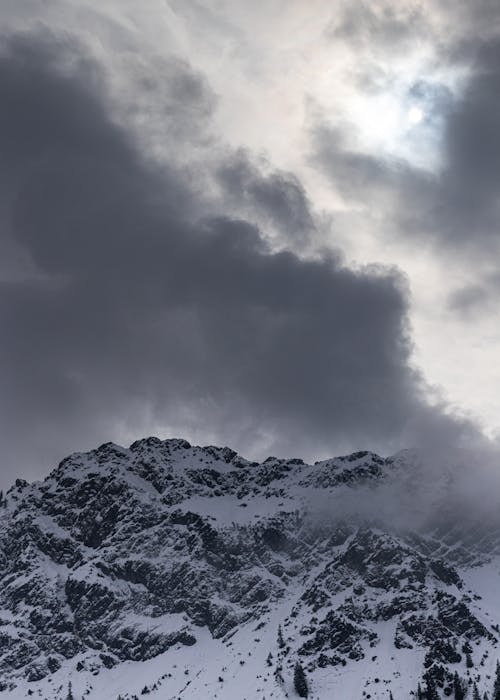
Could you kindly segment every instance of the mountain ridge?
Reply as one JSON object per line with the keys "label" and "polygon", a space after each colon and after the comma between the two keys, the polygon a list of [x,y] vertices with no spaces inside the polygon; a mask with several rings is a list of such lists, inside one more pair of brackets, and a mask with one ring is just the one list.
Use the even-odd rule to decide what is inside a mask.
{"label": "mountain ridge", "polygon": [[419,684],[430,697],[453,697],[455,673],[471,693],[475,682],[482,693],[492,691],[498,648],[500,611],[494,595],[500,579],[500,522],[483,522],[473,509],[454,512],[463,501],[470,453],[409,450],[384,458],[366,450],[309,464],[298,458],[249,461],[228,447],[196,447],[182,439],[164,440],[152,437],[133,442],[128,449],[109,442],[87,453],[74,453],[62,461],[44,480],[30,484],[17,479],[0,510],[0,680],[5,697],[66,698],[70,681],[75,696],[129,699],[142,693],[164,698],[296,698],[292,674],[297,661],[304,670],[311,698],[412,698]]}

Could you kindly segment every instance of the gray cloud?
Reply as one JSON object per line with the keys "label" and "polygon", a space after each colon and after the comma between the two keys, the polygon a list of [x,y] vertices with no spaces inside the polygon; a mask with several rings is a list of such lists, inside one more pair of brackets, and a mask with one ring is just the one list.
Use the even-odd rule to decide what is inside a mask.
{"label": "gray cloud", "polygon": [[414,43],[425,33],[429,33],[430,27],[421,4],[416,2],[407,2],[403,4],[397,4],[385,1],[374,4],[364,0],[354,3],[347,3],[342,13],[332,21],[326,32],[327,37],[334,39],[342,39],[353,45],[369,46],[372,50],[379,47],[385,49],[389,46],[392,50],[399,49],[404,50],[409,44]]}
{"label": "gray cloud", "polygon": [[476,43],[475,60],[470,66],[471,73],[461,94],[454,97],[444,86],[418,83],[410,89],[410,95],[424,101],[428,121],[441,123],[442,166],[434,173],[416,167],[406,160],[354,151],[349,147],[346,133],[317,123],[313,129],[314,159],[338,190],[350,199],[370,204],[385,215],[388,231],[398,236],[411,237],[420,242],[423,238],[452,253],[484,256],[498,250],[500,223],[500,142],[497,119],[500,108],[500,40]]}
{"label": "gray cloud", "polygon": [[416,231],[428,230],[434,226],[435,193],[439,183],[435,175],[425,170],[413,166],[405,159],[384,157],[356,150],[350,147],[343,131],[323,124],[317,124],[313,131],[314,153],[311,160],[327,176],[349,204],[361,202],[384,216],[385,233],[393,235],[412,234]]}
{"label": "gray cloud", "polygon": [[[122,430],[141,433],[152,425],[232,444],[246,453],[262,456],[262,445],[283,453],[310,456],[364,446],[390,451],[409,443],[451,443],[478,436],[473,425],[427,403],[422,377],[409,367],[411,348],[407,324],[407,291],[401,275],[389,270],[353,271],[342,266],[336,256],[321,260],[302,260],[290,252],[271,253],[259,228],[234,216],[206,217],[208,207],[179,167],[156,165],[143,156],[132,136],[114,123],[107,109],[105,80],[75,42],[26,35],[3,40],[0,56],[0,144],[2,241],[15,246],[31,261],[30,274],[2,280],[0,299],[0,424],[5,481],[18,473],[32,475],[43,471],[50,461],[103,440],[119,439]],[[305,195],[293,176],[264,176],[236,159],[236,172],[242,180],[233,187],[268,210],[270,217],[296,229],[309,224]],[[209,93],[196,89],[193,110],[208,115]],[[186,66],[182,65],[182,85],[186,85]],[[165,148],[176,148],[175,138]]]}
{"label": "gray cloud", "polygon": [[488,292],[484,287],[478,284],[470,284],[454,291],[448,298],[448,309],[466,318],[471,314],[476,312],[483,307],[488,298]]}
{"label": "gray cloud", "polygon": [[471,316],[481,314],[490,309],[496,308],[500,289],[500,273],[491,273],[493,274],[484,275],[480,281],[469,284],[454,290],[449,296],[447,305],[449,310],[459,315],[466,321],[470,320]]}
{"label": "gray cloud", "polygon": [[291,239],[302,246],[308,242],[309,237],[315,228],[314,217],[307,195],[299,179],[292,173],[274,171],[264,173],[252,162],[248,153],[241,150],[226,157],[216,170],[216,177],[224,192],[226,204],[233,200],[237,206],[260,218],[263,225],[271,225],[290,244]]}
{"label": "gray cloud", "polygon": [[444,232],[451,238],[469,242],[476,237],[498,244],[500,217],[498,190],[500,182],[500,140],[496,116],[500,109],[500,40],[480,48],[471,77],[465,91],[450,114],[445,133],[445,145],[447,157],[447,167],[443,177],[442,189],[447,196],[446,209],[441,218],[445,220]]}

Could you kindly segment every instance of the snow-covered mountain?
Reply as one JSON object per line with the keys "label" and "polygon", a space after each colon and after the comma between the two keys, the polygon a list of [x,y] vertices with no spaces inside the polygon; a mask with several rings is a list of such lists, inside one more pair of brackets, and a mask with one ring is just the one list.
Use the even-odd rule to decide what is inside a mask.
{"label": "snow-covered mountain", "polygon": [[92,452],[69,456],[42,482],[29,484],[19,479],[7,494],[0,510],[0,679],[2,698],[129,698],[145,696],[167,700],[275,700],[298,697],[293,678],[297,661],[304,672],[310,698],[325,700],[406,699],[416,697],[418,684],[427,698],[461,697],[457,681],[472,699],[475,686],[492,700],[500,636],[500,517],[492,483],[471,467],[471,455],[461,452],[406,451],[386,459],[365,451],[309,465],[298,459],[269,458],[262,463],[249,462],[227,447],[194,447],[185,441],[149,438],[135,442],[127,449],[108,442]]}

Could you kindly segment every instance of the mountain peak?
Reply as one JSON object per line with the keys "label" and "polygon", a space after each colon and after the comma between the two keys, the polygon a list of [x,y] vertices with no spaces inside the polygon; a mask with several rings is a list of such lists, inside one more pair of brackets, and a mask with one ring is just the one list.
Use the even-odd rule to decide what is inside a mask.
{"label": "mountain peak", "polygon": [[440,696],[446,697],[456,671],[464,681],[473,677],[484,691],[489,690],[498,652],[499,625],[495,591],[500,582],[499,527],[472,532],[459,526],[459,519],[432,522],[422,517],[414,528],[409,519],[415,473],[420,478],[422,461],[414,450],[385,459],[367,450],[307,465],[300,459],[269,458],[261,463],[248,461],[228,447],[194,446],[184,440],[147,437],[126,448],[109,442],[92,451],[70,455],[43,481],[32,484],[17,480],[0,512],[0,674],[3,692],[13,700],[31,693],[50,700],[63,698],[69,681],[78,696],[132,699],[145,690],[153,697],[180,697],[187,687],[191,698],[293,697],[293,669],[299,661],[316,698],[386,698],[390,689],[395,700],[411,697],[418,683],[434,683]]}

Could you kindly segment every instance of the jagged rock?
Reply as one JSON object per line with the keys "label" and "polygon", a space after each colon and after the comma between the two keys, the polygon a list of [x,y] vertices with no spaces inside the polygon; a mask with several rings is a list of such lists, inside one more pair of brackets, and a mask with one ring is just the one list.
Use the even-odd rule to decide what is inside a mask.
{"label": "jagged rock", "polygon": [[[463,644],[496,651],[498,618],[488,619],[481,611],[479,598],[469,594],[462,578],[472,565],[481,565],[499,555],[500,527],[455,521],[445,500],[419,529],[406,528],[367,510],[354,518],[341,507],[346,496],[360,494],[372,501],[388,485],[398,484],[398,496],[412,502],[418,470],[413,452],[386,459],[365,451],[308,466],[300,459],[267,458],[261,465],[244,459],[229,448],[191,446],[187,441],[148,438],[134,442],[128,449],[109,442],[88,453],[69,456],[40,484],[16,480],[0,513],[0,672],[3,691],[25,681],[35,685],[66,670],[95,677],[125,662],[144,662],[174,649],[195,647],[206,632],[214,643],[231,644],[238,632],[252,626],[254,639],[279,614],[284,636],[273,652],[273,680],[283,689],[285,668],[299,655],[312,675],[317,669],[338,673],[363,659],[376,659],[383,644],[392,643],[392,654],[420,653],[422,675],[444,691],[451,686],[451,669],[464,664]],[[386,697],[385,681],[374,675],[365,697]]]}

